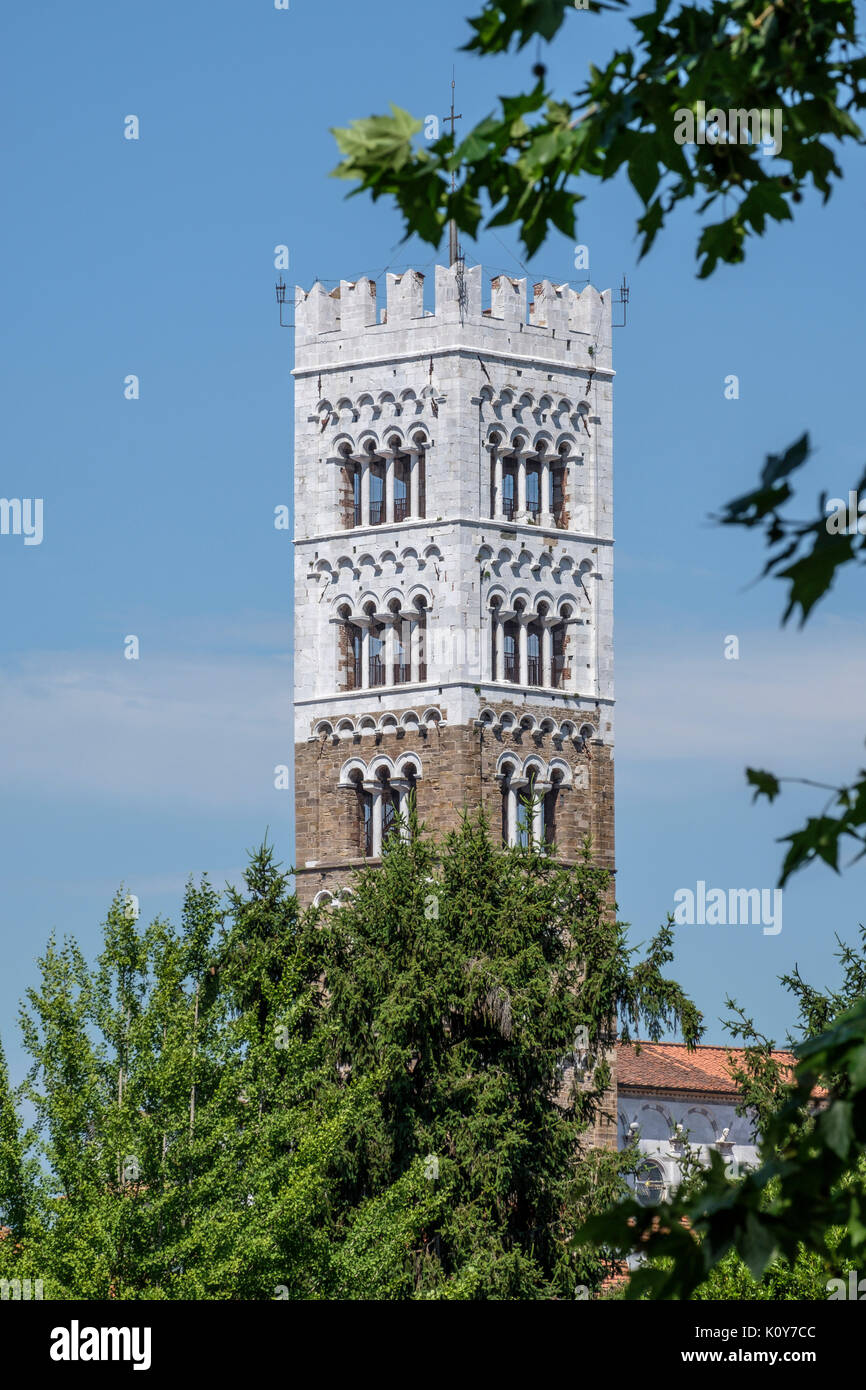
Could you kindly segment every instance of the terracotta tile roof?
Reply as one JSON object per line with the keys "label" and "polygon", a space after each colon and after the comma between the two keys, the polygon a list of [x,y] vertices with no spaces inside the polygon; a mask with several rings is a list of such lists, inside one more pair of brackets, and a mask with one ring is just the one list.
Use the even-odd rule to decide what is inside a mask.
{"label": "terracotta tile roof", "polygon": [[[666,1043],[642,1043],[638,1053],[632,1045],[617,1044],[617,1089],[702,1091],[730,1095],[736,1094],[738,1088],[730,1075],[729,1053],[739,1064],[745,1055],[743,1051],[722,1046],[700,1045],[690,1051],[684,1044]],[[777,1051],[772,1054],[774,1059],[792,1068],[795,1060],[791,1052]]]}

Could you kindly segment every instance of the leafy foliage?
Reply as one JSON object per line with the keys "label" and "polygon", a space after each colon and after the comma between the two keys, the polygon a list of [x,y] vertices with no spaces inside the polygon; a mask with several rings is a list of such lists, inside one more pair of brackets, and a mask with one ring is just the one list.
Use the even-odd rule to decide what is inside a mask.
{"label": "leafy foliage", "polygon": [[690,1042],[700,1033],[700,1015],[663,970],[671,958],[669,925],[637,959],[611,909],[608,876],[588,861],[568,871],[534,850],[496,850],[481,819],[435,847],[415,824],[413,839],[389,836],[382,866],[361,871],[342,907],[302,912],[268,845],[251,855],[242,892],[229,889],[223,902],[205,879],[187,886],[180,931],[159,920],[140,930],[118,893],[105,922],[104,949],[91,969],[74,943],[50,941],[21,1021],[33,1066],[21,1093],[36,1109],[34,1132],[23,1136],[4,1070],[0,1065],[0,1215],[12,1231],[0,1244],[1,1276],[43,1279],[46,1298],[541,1298],[570,1296],[574,1282],[598,1288],[607,1266],[603,1254],[572,1251],[568,1240],[578,1223],[619,1195],[634,1155],[587,1153],[587,1135],[605,1101],[612,1022],[617,1010],[652,1036],[679,1023]]}
{"label": "leafy foliage", "polygon": [[628,1201],[589,1221],[581,1238],[620,1250],[639,1249],[648,1262],[632,1276],[625,1298],[707,1298],[826,1297],[827,1278],[861,1267],[866,1233],[866,931],[861,927],[858,948],[837,941],[844,979],[837,990],[820,990],[806,983],[796,969],[781,981],[797,1000],[801,1041],[795,1045],[799,1060],[792,1078],[773,1054],[773,1045],[729,999],[735,1017],[726,1025],[734,1038],[746,1041],[745,1061],[731,1068],[740,1092],[739,1111],[755,1114],[763,1135],[761,1166],[732,1183],[717,1152],[710,1153],[711,1167],[698,1183],[683,1186],[670,1203],[647,1208]]}
{"label": "leafy foliage", "polygon": [[[622,167],[645,208],[638,222],[643,256],[678,204],[700,197],[701,214],[721,200],[733,199],[734,211],[702,229],[697,248],[701,276],[708,276],[719,262],[742,262],[748,236],[764,234],[768,220],[785,222],[809,182],[827,200],[841,172],[831,142],[862,141],[862,132],[851,112],[863,109],[866,62],[856,51],[855,6],[848,0],[772,0],[762,7],[749,0],[715,0],[709,5],[677,5],[658,0],[651,11],[633,17],[634,46],[613,53],[605,67],[592,66],[573,98],[557,97],[546,88],[543,64],[535,69],[538,80],[530,92],[500,98],[500,110],[484,118],[456,147],[450,132],[425,149],[412,142],[423,124],[395,106],[391,116],[374,116],[333,131],[343,158],[334,172],[376,198],[391,195],[404,218],[406,231],[438,247],[448,220],[475,237],[488,209],[487,228],[514,224],[529,255],[537,251],[552,228],[572,236],[582,179],[610,180]],[[525,45],[533,38],[556,39],[565,22],[590,23],[588,15],[577,18],[571,0],[488,0],[481,14],[469,21],[474,33],[466,49],[487,56]],[[760,145],[726,141],[677,143],[678,112],[696,112],[699,101],[737,111],[782,111],[784,136],[776,163],[767,167]],[[455,191],[450,188],[454,170],[462,176]],[[614,8],[594,3],[590,10]]]}
{"label": "leafy foliage", "polygon": [[[802,627],[816,605],[831,590],[838,569],[847,564],[866,560],[866,534],[860,533],[856,516],[853,529],[848,513],[848,497],[844,499],[844,522],[838,517],[839,508],[831,507],[826,494],[821,495],[817,517],[808,522],[794,522],[780,511],[794,495],[788,479],[811,455],[808,435],[804,435],[780,456],[768,456],[758,488],[728,503],[720,518],[721,524],[763,528],[769,553],[762,575],[772,575],[788,583],[788,603],[782,619],[784,624],[798,606]],[[859,849],[855,857],[860,859],[866,851],[866,770],[861,769],[850,785],[823,788],[831,794],[824,809],[782,840],[789,845],[782,867],[779,884],[783,885],[794,871],[819,859],[838,872],[840,856],[845,840],[853,840]],[[780,794],[782,782],[805,781],[799,778],[780,778],[767,771],[749,768],[746,779],[755,789],[755,799],[763,795],[771,802]],[[866,472],[853,491],[866,497]]]}

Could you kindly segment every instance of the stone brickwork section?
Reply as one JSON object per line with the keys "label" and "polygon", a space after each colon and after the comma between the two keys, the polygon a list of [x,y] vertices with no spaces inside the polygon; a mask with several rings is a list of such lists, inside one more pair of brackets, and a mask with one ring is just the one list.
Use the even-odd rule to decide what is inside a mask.
{"label": "stone brickwork section", "polygon": [[[393,760],[413,752],[421,768],[416,797],[419,817],[437,838],[458,827],[463,811],[484,807],[494,838],[500,835],[503,792],[495,774],[502,756],[511,750],[521,761],[534,756],[547,763],[553,756],[568,763],[572,783],[558,793],[554,833],[559,858],[571,863],[579,858],[585,838],[591,836],[595,861],[603,867],[614,870],[613,765],[610,750],[601,742],[583,741],[562,735],[482,723],[452,726],[445,715],[444,723],[388,733],[314,736],[296,747],[296,872],[299,900],[306,906],[319,893],[350,885],[352,865],[364,863],[359,847],[358,802],[353,788],[339,785],[341,770],[352,758],[368,763],[384,756]],[[520,713],[521,707],[503,703],[494,713],[506,716]]]}

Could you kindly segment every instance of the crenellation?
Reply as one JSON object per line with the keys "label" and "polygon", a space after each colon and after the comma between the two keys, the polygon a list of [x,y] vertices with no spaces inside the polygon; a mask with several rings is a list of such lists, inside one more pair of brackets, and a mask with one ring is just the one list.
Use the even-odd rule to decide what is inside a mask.
{"label": "crenellation", "polygon": [[491,310],[486,311],[491,319],[501,321],[503,326],[513,328],[526,323],[526,279],[514,279],[501,273],[491,280]]}
{"label": "crenellation", "polygon": [[399,275],[391,273],[386,274],[386,284],[387,324],[392,329],[401,323],[423,317],[424,274],[410,269]]}
{"label": "crenellation", "polygon": [[[309,291],[295,287],[296,378],[343,358],[347,364],[365,358],[384,361],[464,346],[480,357],[533,358],[610,373],[611,293],[588,286],[580,291],[545,280],[534,285],[534,299],[527,312],[526,280],[499,274],[490,280],[490,308],[482,309],[482,266],[436,266],[434,311],[424,311],[424,274],[411,268],[400,274],[386,273],[386,305],[377,317],[376,283],[364,275],[356,281],[343,281],[330,293],[317,281]],[[442,331],[448,326],[447,345]]]}
{"label": "crenellation", "polygon": [[533,285],[534,298],[530,305],[529,320],[534,326],[547,328],[563,337],[569,328],[570,303],[570,291],[567,284],[555,286],[548,279]]}
{"label": "crenellation", "polygon": [[376,324],[377,285],[375,281],[363,276],[356,282],[341,280],[339,301],[340,307],[340,331],[343,336],[350,337]]}

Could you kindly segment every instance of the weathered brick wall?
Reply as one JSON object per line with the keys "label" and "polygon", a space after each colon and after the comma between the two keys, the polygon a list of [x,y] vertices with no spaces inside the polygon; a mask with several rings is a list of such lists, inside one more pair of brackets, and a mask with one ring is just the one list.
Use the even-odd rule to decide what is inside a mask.
{"label": "weathered brick wall", "polygon": [[[410,752],[418,755],[423,771],[417,787],[418,816],[439,837],[458,826],[463,810],[484,806],[495,838],[500,834],[502,793],[495,774],[500,754],[510,749],[522,757],[534,752],[546,760],[558,756],[570,766],[573,785],[559,791],[556,812],[556,842],[560,857],[567,861],[578,859],[585,836],[591,834],[595,861],[608,869],[614,869],[614,817],[613,764],[609,748],[597,742],[580,748],[573,740],[546,733],[513,730],[494,732],[490,727],[449,726],[445,709],[443,725],[421,730],[310,740],[296,746],[296,868],[299,899],[307,905],[321,889],[332,889],[351,878],[347,862],[359,860],[357,797],[352,790],[338,786],[341,766],[352,756],[368,762],[379,753],[395,758]],[[507,711],[522,714],[524,706],[503,701],[494,709],[497,715]]]}

